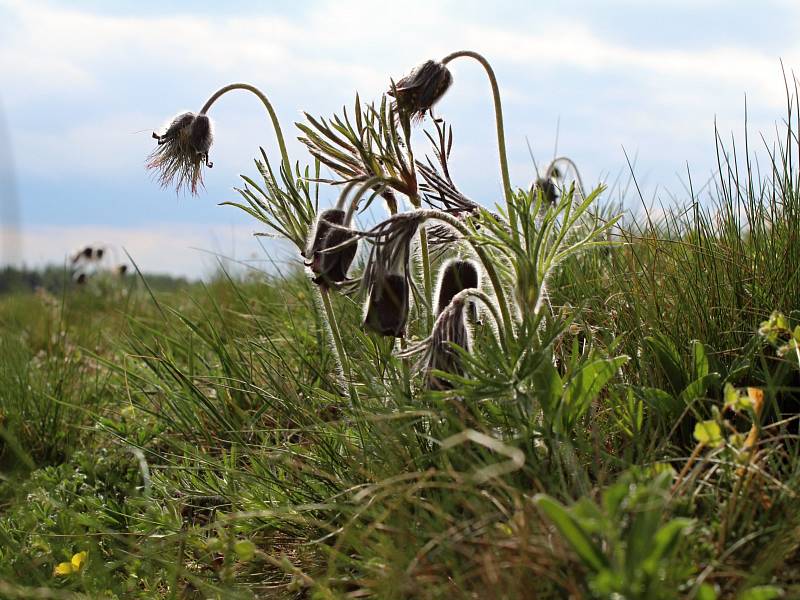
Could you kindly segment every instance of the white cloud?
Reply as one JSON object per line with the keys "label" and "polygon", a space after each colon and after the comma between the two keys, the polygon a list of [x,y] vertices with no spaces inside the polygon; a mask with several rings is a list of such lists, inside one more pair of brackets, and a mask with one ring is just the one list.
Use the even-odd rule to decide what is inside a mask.
{"label": "white cloud", "polygon": [[[182,71],[190,78],[211,73],[234,79],[241,75],[301,91],[318,78],[344,89],[359,88],[378,92],[386,85],[387,73],[397,75],[415,61],[463,46],[477,48],[497,63],[520,66],[542,73],[570,66],[597,72],[637,72],[656,86],[667,90],[687,84],[728,85],[779,98],[781,82],[775,75],[778,58],[745,48],[712,46],[692,51],[635,48],[599,36],[577,16],[547,18],[545,23],[533,27],[511,21],[503,28],[488,26],[446,8],[446,4],[421,1],[377,4],[356,0],[321,3],[303,22],[258,14],[248,18],[201,15],[137,17],[93,14],[74,8],[55,8],[32,0],[6,2],[19,23],[1,46],[0,77],[25,84],[14,89],[11,100],[20,101],[36,93],[89,93],[104,83],[99,79],[102,68],[111,67],[116,70],[151,68],[153,74]],[[787,48],[783,57],[790,66],[800,60],[800,45]],[[395,40],[415,39],[412,48]]]}
{"label": "white cloud", "polygon": [[[725,87],[740,93],[750,89],[751,97],[772,106],[780,106],[784,100],[778,57],[750,49],[731,46],[710,46],[701,50],[671,50],[638,48],[625,45],[597,36],[589,26],[579,21],[549,22],[547,29],[535,34],[522,33],[473,25],[466,29],[465,35],[474,45],[483,48],[486,55],[503,62],[522,65],[544,73],[570,67],[574,67],[592,72],[624,74],[646,83],[654,92],[684,99],[687,104],[700,98],[706,99],[711,91]],[[800,45],[786,48],[783,58],[787,65],[800,64]]]}

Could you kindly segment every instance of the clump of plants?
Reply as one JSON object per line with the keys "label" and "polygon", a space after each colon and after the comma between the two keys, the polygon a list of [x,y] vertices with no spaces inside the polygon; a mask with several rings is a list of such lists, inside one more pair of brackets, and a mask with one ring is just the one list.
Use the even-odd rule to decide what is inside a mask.
{"label": "clump of plants", "polygon": [[[234,90],[249,91],[262,101],[274,126],[281,155],[279,174],[274,172],[265,153],[257,164],[265,181],[263,187],[248,179],[239,191],[245,202],[234,204],[295,245],[317,287],[331,339],[336,351],[343,385],[355,402],[359,394],[341,329],[330,296],[333,291],[358,298],[362,308],[361,328],[369,333],[399,340],[398,357],[422,356],[414,365],[425,388],[453,388],[453,379],[464,376],[463,360],[470,360],[472,329],[480,328],[479,339],[488,336],[505,352],[539,334],[545,321],[554,317],[547,305],[547,280],[563,261],[574,255],[602,245],[617,219],[586,221],[602,187],[585,197],[581,188],[557,189],[559,171],[555,160],[530,191],[514,190],[509,178],[500,92],[491,65],[478,53],[463,51],[423,63],[391,85],[379,101],[364,105],[357,95],[353,108],[329,119],[310,116],[297,125],[314,165],[302,169],[288,157],[280,123],[266,94],[249,84],[231,84],[214,93],[199,112],[177,115],[163,134],[152,134],[158,143],[147,164],[163,185],[197,192],[202,187],[203,169],[210,166],[212,135],[208,112],[221,97]],[[433,117],[434,105],[454,86],[449,64],[459,58],[472,58],[486,70],[493,95],[500,169],[505,204],[493,212],[463,195],[456,187],[449,172],[448,159],[453,144],[452,131],[441,117]],[[423,125],[427,117],[435,123],[436,136],[426,132],[433,145],[433,159],[419,160],[412,142],[412,128]],[[389,217],[371,227],[358,228],[355,217],[379,198]],[[340,191],[333,207],[319,209],[320,185]],[[364,268],[354,267],[359,248],[368,247]],[[421,337],[408,348],[406,339]]]}

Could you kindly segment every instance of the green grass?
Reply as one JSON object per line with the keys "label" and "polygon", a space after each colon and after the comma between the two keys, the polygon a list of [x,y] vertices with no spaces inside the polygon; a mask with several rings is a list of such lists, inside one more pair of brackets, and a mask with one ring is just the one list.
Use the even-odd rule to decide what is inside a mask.
{"label": "green grass", "polygon": [[[714,198],[666,209],[662,217],[625,218],[608,228],[616,209],[601,195],[583,201],[568,193],[546,211],[541,196],[519,191],[502,211],[515,211],[516,237],[496,218],[481,212],[452,247],[484,261],[484,291],[505,297],[509,315],[480,312],[469,352],[457,350],[462,372],[441,375],[453,388],[429,391],[411,359],[398,357],[392,340],[362,331],[360,293],[333,294],[330,315],[323,308],[317,287],[302,273],[229,277],[167,293],[129,282],[0,297],[0,597],[91,598],[738,598],[800,597],[800,463],[798,437],[800,306],[800,196],[793,119],[761,175],[740,150],[740,171],[722,147]],[[315,187],[262,167],[263,186],[249,180],[246,198],[255,218],[280,224],[302,207],[290,229],[301,242],[316,206]],[[425,306],[416,301],[409,317],[409,344],[429,336]],[[85,550],[88,559],[72,573],[56,576],[54,569]],[[329,317],[342,333],[341,349],[330,342]],[[422,290],[421,265],[415,261],[413,275]],[[437,271],[441,258],[431,253],[431,269]],[[341,362],[352,379],[342,382]]]}

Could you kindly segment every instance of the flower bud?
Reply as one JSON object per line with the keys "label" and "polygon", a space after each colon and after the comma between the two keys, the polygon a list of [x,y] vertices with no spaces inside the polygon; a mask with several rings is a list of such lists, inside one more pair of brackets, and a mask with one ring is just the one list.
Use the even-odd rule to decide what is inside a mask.
{"label": "flower bud", "polygon": [[436,314],[440,314],[450,303],[454,296],[463,290],[469,288],[479,288],[479,273],[477,267],[473,262],[466,260],[451,260],[442,267],[438,286]]}
{"label": "flower bud", "polygon": [[370,290],[366,303],[366,309],[363,324],[363,328],[385,336],[404,337],[409,308],[409,285],[405,275],[397,273],[385,273],[374,281]]}
{"label": "flower bud", "polygon": [[444,64],[438,61],[429,60],[415,68],[406,76],[400,79],[387,93],[395,98],[398,109],[407,115],[416,116],[421,119],[445,93],[452,83],[452,74]]}
{"label": "flower bud", "polygon": [[[555,205],[558,200],[559,196],[557,188],[552,178],[548,177],[549,178],[538,178],[534,184],[533,190],[534,194],[539,194],[540,189],[543,196],[544,205]],[[533,200],[537,202],[537,196],[535,195]]]}
{"label": "flower bud", "polygon": [[[325,285],[332,283],[341,283],[347,279],[347,273],[357,251],[358,244],[355,232],[349,232],[330,225],[344,225],[345,214],[343,210],[334,208],[323,211],[318,218],[311,242],[303,255],[309,260],[306,264],[316,276],[313,280],[316,284]],[[346,244],[349,240],[353,243]]]}

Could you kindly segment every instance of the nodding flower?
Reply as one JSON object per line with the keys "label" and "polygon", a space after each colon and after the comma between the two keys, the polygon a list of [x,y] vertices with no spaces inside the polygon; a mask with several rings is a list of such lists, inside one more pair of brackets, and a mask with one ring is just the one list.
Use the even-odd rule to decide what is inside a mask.
{"label": "nodding flower", "polygon": [[435,375],[435,370],[462,376],[463,370],[458,353],[453,348],[453,344],[469,352],[471,348],[471,337],[466,323],[465,308],[469,311],[474,305],[465,290],[478,290],[480,285],[478,268],[473,262],[464,260],[453,260],[445,264],[441,269],[437,289],[437,317],[430,336],[401,353],[402,357],[422,355],[416,367],[425,372],[427,388],[435,390],[446,390],[452,387],[449,382]]}
{"label": "nodding flower", "polygon": [[319,216],[308,245],[303,255],[309,261],[305,263],[315,275],[313,282],[322,286],[328,286],[346,281],[348,271],[357,251],[358,243],[357,232],[344,229],[335,226],[349,227],[349,221],[344,210],[340,208],[334,208],[323,211]]}
{"label": "nodding flower", "polygon": [[408,74],[392,85],[392,87],[387,93],[395,98],[398,109],[403,113],[421,119],[446,92],[452,83],[452,75],[448,68],[440,61],[429,60],[415,68]]}
{"label": "nodding flower", "polygon": [[71,263],[74,264],[82,259],[91,260],[94,250],[91,246],[86,246],[74,254],[71,258]]}
{"label": "nodding flower", "polygon": [[203,186],[203,167],[212,167],[208,154],[213,141],[211,122],[207,115],[187,112],[174,118],[164,134],[152,133],[158,144],[148,158],[147,168],[157,172],[160,184],[164,187],[174,186],[178,192],[184,187],[188,187],[192,194],[197,194],[197,190]]}
{"label": "nodding flower", "polygon": [[477,267],[474,262],[467,260],[455,259],[448,262],[441,268],[437,289],[437,298],[436,313],[438,314],[444,311],[456,295],[464,289],[472,288],[479,289],[479,272]]}
{"label": "nodding flower", "polygon": [[[553,177],[543,177],[536,180],[533,187],[533,193],[536,194],[541,191],[545,205],[555,205],[560,197],[556,186]],[[536,197],[534,197],[534,201],[536,201]]]}
{"label": "nodding flower", "polygon": [[386,336],[404,337],[409,309],[411,279],[409,269],[411,242],[422,220],[418,212],[409,212],[396,215],[376,226],[365,235],[373,244],[362,280],[362,285],[367,292],[362,326],[366,330]]}

